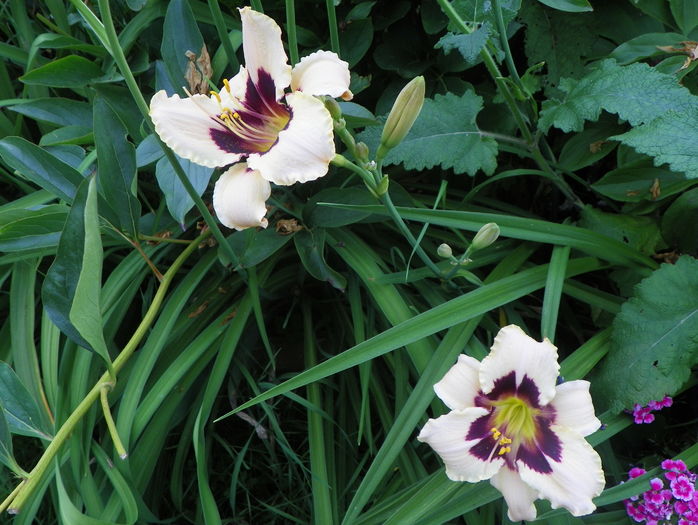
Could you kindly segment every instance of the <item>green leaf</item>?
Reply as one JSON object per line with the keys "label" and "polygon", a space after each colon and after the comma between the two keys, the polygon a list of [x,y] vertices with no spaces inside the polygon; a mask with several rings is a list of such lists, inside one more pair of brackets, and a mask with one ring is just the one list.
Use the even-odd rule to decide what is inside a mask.
{"label": "green leaf", "polygon": [[661,225],[663,238],[672,245],[677,247],[683,252],[690,253],[694,255],[698,255],[698,187],[686,192],[677,198],[666,211],[663,216]]}
{"label": "green leaf", "polygon": [[480,57],[480,53],[487,43],[490,35],[490,28],[489,24],[484,24],[470,34],[460,34],[448,33],[440,39],[434,47],[437,49],[442,49],[447,54],[456,49],[467,63],[472,64],[478,61]]}
{"label": "green leaf", "polygon": [[342,112],[342,116],[346,121],[347,125],[350,127],[358,127],[378,125],[379,123],[375,116],[366,108],[353,102],[341,102],[340,100],[339,105]]}
{"label": "green leaf", "polygon": [[72,205],[60,239],[56,256],[45,277],[42,289],[42,299],[44,307],[51,321],[65,334],[78,345],[92,350],[91,346],[81,334],[70,319],[70,312],[77,292],[78,284],[82,272],[83,260],[85,252],[86,226],[85,221],[88,196],[90,184],[94,184],[94,179],[86,179],[79,187]]}
{"label": "green leaf", "polygon": [[157,137],[155,134],[151,134],[139,143],[136,149],[136,157],[137,167],[140,168],[155,162],[163,157],[164,153]]}
{"label": "green leaf", "polygon": [[47,205],[34,210],[26,209],[16,209],[0,210],[0,252],[14,252],[56,246],[68,214],[68,208],[63,205]]}
{"label": "green leaf", "polygon": [[609,56],[623,65],[645,58],[651,57],[660,54],[664,54],[667,52],[658,49],[658,46],[675,46],[685,39],[683,35],[676,33],[646,33],[625,42],[617,47]]}
{"label": "green leaf", "polygon": [[340,188],[329,188],[322,190],[313,196],[303,209],[304,223],[311,227],[333,228],[355,223],[369,216],[370,212],[346,210],[319,205],[319,203],[335,203],[367,205],[376,203],[376,199],[363,185]]}
{"label": "green leaf", "polygon": [[91,127],[87,127],[70,125],[56,129],[42,136],[39,143],[40,146],[51,146],[69,144],[91,144],[95,141]]}
{"label": "green leaf", "polygon": [[537,0],[541,3],[558,10],[562,11],[575,13],[593,11],[593,7],[589,4],[588,0]]}
{"label": "green leaf", "polygon": [[675,77],[661,73],[646,64],[638,63],[622,66],[610,59],[599,63],[594,69],[580,80],[563,79],[560,83],[560,88],[567,94],[562,102],[544,101],[539,127],[546,132],[552,125],[566,131],[580,131],[585,120],[598,120],[602,110],[616,114],[634,126],[650,122],[670,112],[685,113],[693,113],[697,100],[687,89],[679,85]]}
{"label": "green leaf", "polygon": [[[426,99],[420,115],[404,140],[385,157],[385,165],[403,163],[406,169],[424,170],[439,166],[443,169],[452,168],[455,173],[467,173],[474,176],[480,169],[490,175],[496,167],[497,143],[492,138],[482,137],[476,123],[476,116],[482,108],[482,98],[468,91],[459,97],[451,93],[444,95],[436,95],[434,99]],[[366,142],[374,151],[378,144],[382,130],[378,128],[369,128],[358,136],[359,140]]]}
{"label": "green leaf", "polygon": [[93,62],[85,58],[75,55],[71,55],[50,62],[42,66],[32,70],[19,78],[23,82],[28,85],[39,85],[53,87],[78,88],[83,88],[88,84],[97,78],[103,76],[102,70]]}
{"label": "green leaf", "polygon": [[617,146],[617,142],[608,139],[611,136],[625,129],[616,123],[616,119],[609,116],[605,118],[602,117],[598,123],[587,124],[584,130],[571,136],[562,148],[559,158],[559,164],[564,170],[575,171],[588,166],[596,162],[607,155]]}
{"label": "green leaf", "polygon": [[[669,111],[649,122],[620,135],[615,135],[612,139],[618,140],[642,153],[652,156],[656,165],[666,163],[675,171],[685,173],[688,178],[698,178],[698,151],[695,146],[698,139],[698,110],[695,106],[688,109],[679,111]],[[698,104],[698,97],[691,97],[694,104]]]}
{"label": "green leaf", "polygon": [[21,471],[13,455],[12,438],[4,410],[0,410],[0,462],[16,473],[20,473]]}
{"label": "green leaf", "polygon": [[339,35],[340,43],[340,55],[342,59],[348,62],[351,69],[363,57],[370,47],[373,39],[374,31],[371,18],[360,20],[355,20],[345,26],[341,31]]}
{"label": "green leaf", "polygon": [[319,228],[311,232],[305,229],[297,232],[294,238],[295,245],[301,260],[305,268],[312,276],[321,281],[329,282],[335,288],[343,292],[346,287],[346,279],[340,274],[327,265],[323,253],[324,249],[325,231]]}
{"label": "green leaf", "polygon": [[[481,0],[453,0],[452,5],[462,20],[475,24],[481,25],[487,23],[493,34],[498,35],[497,29],[497,15],[492,2],[484,2]],[[515,18],[521,7],[521,0],[500,0],[498,3],[501,9],[505,28]],[[457,31],[453,23],[449,23],[449,30],[455,32]]]}
{"label": "green leaf", "polygon": [[101,193],[105,196],[105,201],[118,218],[118,226],[127,232],[135,239],[138,234],[138,223],[141,213],[141,207],[137,196],[137,172],[135,147],[126,139],[127,130],[119,117],[103,97],[97,96],[94,102],[94,125],[95,145],[97,149],[98,165],[98,181]]}
{"label": "green leaf", "polygon": [[90,348],[102,357],[109,364],[110,360],[103,334],[102,311],[100,301],[100,297],[102,285],[102,264],[103,254],[99,224],[96,182],[94,177],[90,177],[82,184],[88,187],[82,220],[84,221],[84,235],[80,249],[82,256],[79,273],[69,313],[69,320],[88,344]]}
{"label": "green leaf", "polygon": [[622,202],[639,202],[645,200],[657,201],[668,197],[680,192],[697,183],[697,180],[687,180],[684,175],[661,168],[649,167],[646,162],[642,162],[638,165],[623,167],[609,172],[591,186],[603,195]]}
{"label": "green leaf", "polygon": [[20,137],[6,137],[0,141],[0,155],[8,165],[36,184],[52,193],[61,199],[71,203],[78,187],[83,180],[82,176],[79,172],[38,146]]}
{"label": "green leaf", "polygon": [[168,5],[163,27],[163,37],[161,47],[162,57],[165,63],[167,72],[174,87],[178,89],[182,86],[186,86],[186,73],[189,63],[186,52],[191,51],[198,55],[200,54],[204,44],[203,38],[200,32],[190,6],[186,0],[172,0]]}
{"label": "green leaf", "polygon": [[29,117],[33,119],[62,126],[74,125],[88,127],[92,125],[92,106],[86,102],[76,100],[57,97],[50,98],[37,98],[24,103],[12,105],[7,108],[13,111]]}
{"label": "green leaf", "polygon": [[583,75],[586,58],[594,55],[594,44],[598,42],[597,29],[592,29],[595,17],[590,14],[581,16],[547,9],[535,2],[525,2],[519,15],[520,20],[526,25],[526,31],[525,50],[529,66],[542,62],[546,63],[547,71],[545,81],[548,86],[556,86],[562,77],[576,78]]}
{"label": "green leaf", "polygon": [[[228,237],[227,241],[238,256],[238,261],[239,267],[246,268],[255,266],[265,260],[284,246],[287,242],[291,240],[292,235],[283,235],[276,232],[273,228],[261,229],[250,228],[235,233]],[[225,250],[219,249],[219,257],[224,265],[230,264],[230,260],[227,258]]]}
{"label": "green leaf", "polygon": [[580,226],[596,232],[626,244],[644,254],[650,255],[655,253],[657,247],[662,241],[658,225],[652,217],[608,213],[602,212],[590,206],[587,206],[581,210]]}
{"label": "green leaf", "polygon": [[[690,370],[698,361],[698,307],[695,299],[698,295],[698,260],[688,256],[681,256],[674,265],[664,264],[635,288],[635,296],[625,303],[613,323],[612,346],[606,358],[601,364],[600,375],[594,387],[608,399],[612,409],[618,411],[624,408],[630,408],[636,403],[643,404],[676,393],[690,376]],[[618,371],[623,371],[624,381],[618,381]]]}
{"label": "green leaf", "polygon": [[[180,181],[170,162],[166,157],[162,157],[157,163],[155,172],[158,183],[165,197],[168,209],[171,215],[182,227],[185,222],[185,215],[195,204]],[[204,167],[188,160],[177,157],[180,164],[198,194],[202,194],[206,188],[213,172],[213,168]]]}
{"label": "green leaf", "polygon": [[671,11],[674,18],[684,35],[689,35],[693,29],[698,26],[698,3],[693,0],[669,0]]}
{"label": "green leaf", "polygon": [[36,437],[47,440],[52,438],[50,429],[46,428],[38,405],[12,368],[6,362],[0,362],[0,400],[10,431],[17,434]]}

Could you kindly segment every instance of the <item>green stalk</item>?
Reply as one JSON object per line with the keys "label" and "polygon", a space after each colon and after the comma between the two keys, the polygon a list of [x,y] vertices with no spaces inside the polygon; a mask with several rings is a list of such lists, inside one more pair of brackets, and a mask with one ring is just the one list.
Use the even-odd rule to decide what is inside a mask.
{"label": "green stalk", "polygon": [[493,5],[496,17],[497,28],[500,36],[500,43],[505,53],[505,58],[509,72],[512,77],[521,90],[524,91],[522,82],[515,65],[508,41],[506,29],[503,18],[500,0],[493,0]]}
{"label": "green stalk", "polygon": [[[99,0],[98,4],[104,22],[95,27],[99,20],[91,17],[85,19],[96,33],[100,29],[104,34],[107,42],[106,46],[123,76],[129,90],[151,131],[154,132],[154,127],[150,119],[148,106],[137,84],[120,45],[118,39],[111,14],[108,0]],[[211,230],[215,239],[225,252],[234,267],[238,265],[238,258],[223,235],[215,220],[209,211],[206,205],[196,191],[178,161],[174,153],[158,139],[159,143],[185,189],[199,211],[207,225]],[[78,4],[82,4],[81,0],[69,0],[77,8]],[[83,9],[78,9],[84,17]]]}
{"label": "green stalk", "polygon": [[[105,372],[62,425],[27,478],[23,481],[24,485],[16,494],[11,503],[10,513],[17,514],[42,481],[59,450],[91,407],[99,398],[104,385],[112,380],[109,373]],[[128,342],[113,363],[113,371],[115,375],[121,370],[138,347],[142,339],[149,331],[163,302],[166,293],[175,276],[184,262],[211,233],[205,232],[190,243],[184,251],[178,256],[164,275],[151,304],[141,322]]]}
{"label": "green stalk", "polygon": [[296,28],[295,8],[295,4],[294,0],[285,0],[286,12],[288,43],[291,65],[293,66],[298,63],[299,58],[298,51]]}
{"label": "green stalk", "polygon": [[228,32],[224,24],[223,15],[218,0],[209,0],[208,3],[215,27],[227,58],[228,63],[233,72],[236,73],[239,68],[239,62],[232,46]]}
{"label": "green stalk", "polygon": [[111,412],[108,399],[108,394],[115,383],[111,382],[109,383],[103,383],[100,390],[100,400],[105,420],[106,423],[115,448],[120,458],[125,460],[128,455],[118,434]]}
{"label": "green stalk", "polygon": [[330,34],[331,50],[339,55],[340,51],[339,37],[338,30],[336,12],[334,2],[333,0],[326,0],[326,5],[328,22]]}

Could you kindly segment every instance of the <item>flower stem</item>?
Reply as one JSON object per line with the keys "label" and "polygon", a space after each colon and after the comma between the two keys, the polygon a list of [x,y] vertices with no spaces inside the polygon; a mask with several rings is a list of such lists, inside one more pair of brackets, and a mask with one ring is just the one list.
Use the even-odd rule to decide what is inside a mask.
{"label": "flower stem", "polygon": [[336,12],[335,7],[334,0],[326,0],[326,4],[327,14],[330,36],[331,50],[339,55],[340,51],[339,37],[338,30]]}
{"label": "flower stem", "polygon": [[298,50],[296,30],[295,8],[295,4],[294,0],[285,0],[287,28],[288,43],[291,65],[293,66],[297,64],[299,59]]}
{"label": "flower stem", "polygon": [[[105,384],[112,380],[109,372],[105,372],[61,426],[33,469],[19,487],[13,491],[14,496],[8,505],[12,505],[8,512],[17,514],[39,485],[61,447],[69,437],[77,425],[100,396]],[[148,333],[164,300],[165,295],[176,274],[186,260],[210,234],[210,229],[189,244],[175,260],[164,275],[151,304],[138,327],[124,348],[113,362],[113,371],[116,375],[123,367],[136,350],[144,336]]]}
{"label": "flower stem", "polygon": [[113,387],[114,383],[110,382],[101,384],[100,395],[100,400],[104,417],[115,448],[120,458],[125,460],[128,455],[118,434],[118,432],[111,414],[108,397],[109,392]]}

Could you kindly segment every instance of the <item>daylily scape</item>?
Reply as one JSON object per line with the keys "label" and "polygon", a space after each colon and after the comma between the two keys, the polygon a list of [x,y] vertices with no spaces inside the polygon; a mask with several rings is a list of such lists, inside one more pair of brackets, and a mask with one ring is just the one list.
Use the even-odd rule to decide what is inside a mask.
{"label": "daylily scape", "polygon": [[536,516],[535,500],[539,498],[549,499],[553,508],[565,507],[575,516],[586,515],[596,510],[592,498],[600,494],[605,484],[600,457],[584,438],[600,428],[600,421],[596,418],[587,381],[577,380],[557,384],[559,369],[557,349],[548,339],[538,342],[528,336],[515,324],[501,329],[495,338],[489,355],[480,362],[466,355],[460,355],[458,361],[434,387],[435,392],[452,411],[436,419],[429,419],[420,432],[418,439],[429,444],[443,459],[448,477],[455,481],[475,482],[488,479],[503,494],[508,506],[508,516],[512,521],[533,520]]}
{"label": "daylily scape", "polygon": [[297,182],[308,182],[324,176],[335,153],[332,118],[321,100],[315,97],[323,95],[351,100],[349,65],[332,52],[318,51],[305,57],[293,68],[289,64],[281,39],[281,30],[274,20],[245,6],[240,10],[245,64],[232,79],[223,81],[225,87],[208,95],[195,94],[183,99],[176,94],[168,97],[165,91],[156,92],[150,103],[150,114],[159,137],[179,156],[208,167],[232,166],[220,176],[214,188],[213,205],[219,220],[226,226],[240,230],[256,226],[267,227],[265,202],[271,194],[271,182],[278,185],[291,185]]}

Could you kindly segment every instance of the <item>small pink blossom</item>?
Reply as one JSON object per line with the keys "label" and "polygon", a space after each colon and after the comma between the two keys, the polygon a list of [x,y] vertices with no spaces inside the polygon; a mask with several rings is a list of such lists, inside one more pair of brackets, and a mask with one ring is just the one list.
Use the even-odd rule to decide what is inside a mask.
{"label": "small pink blossom", "polygon": [[685,501],[692,501],[695,488],[687,476],[683,475],[678,475],[675,479],[671,480],[670,485],[673,496],[677,499]]}

